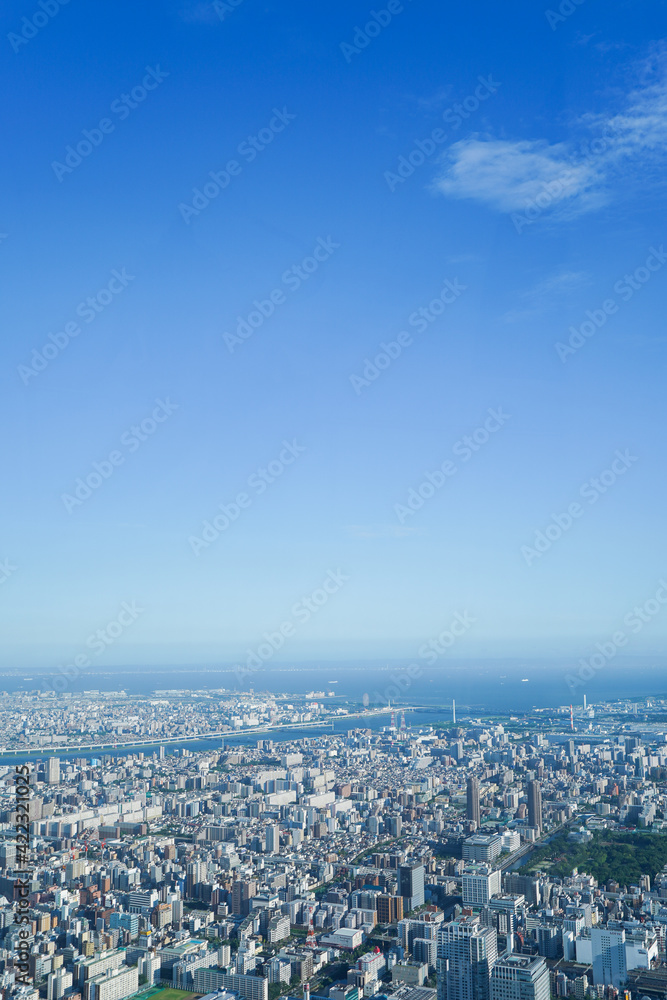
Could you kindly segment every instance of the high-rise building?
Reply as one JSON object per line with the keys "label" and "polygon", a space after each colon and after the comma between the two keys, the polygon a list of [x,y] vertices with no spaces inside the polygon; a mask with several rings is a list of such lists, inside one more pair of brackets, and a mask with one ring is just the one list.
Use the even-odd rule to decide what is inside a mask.
{"label": "high-rise building", "polygon": [[487,835],[477,834],[467,838],[464,842],[462,854],[464,860],[490,862],[500,855],[503,847],[503,838],[499,835]]}
{"label": "high-rise building", "polygon": [[542,805],[541,786],[538,780],[531,780],[528,785],[528,813],[529,825],[537,829],[540,834],[542,831]]}
{"label": "high-rise building", "polygon": [[399,813],[398,815],[392,815],[387,818],[386,824],[389,835],[397,838],[401,836],[402,826],[402,819]]}
{"label": "high-rise building", "polygon": [[265,849],[267,853],[274,854],[279,853],[279,826],[276,824],[271,824],[266,827],[265,834]]}
{"label": "high-rise building", "polygon": [[492,970],[497,959],[497,940],[495,928],[480,925],[478,921],[459,919],[443,925],[438,933],[437,952],[437,978],[438,1000],[491,1000],[490,986]]}
{"label": "high-rise building", "polygon": [[403,898],[403,910],[407,913],[424,904],[425,897],[424,892],[424,866],[418,863],[400,865],[399,870],[399,893]]}
{"label": "high-rise building", "polygon": [[462,873],[462,895],[464,905],[478,907],[486,905],[493,896],[500,894],[502,881],[501,870],[487,864],[471,862],[467,864]]}
{"label": "high-rise building", "polygon": [[480,789],[478,779],[471,775],[467,780],[467,805],[466,816],[468,820],[476,824],[476,829],[479,829],[481,825],[480,800]]}
{"label": "high-rise building", "polygon": [[549,971],[544,958],[538,958],[521,955],[510,955],[501,957],[494,965],[491,976],[491,1000],[550,1000],[550,980]]}
{"label": "high-rise building", "polygon": [[66,971],[64,967],[60,967],[48,975],[47,980],[47,1000],[61,1000],[66,990],[71,989],[73,982],[73,973]]}
{"label": "high-rise building", "polygon": [[47,784],[60,784],[60,759],[57,757],[49,757],[47,764]]}
{"label": "high-rise building", "polygon": [[0,845],[0,868],[4,870],[12,868],[15,866],[16,858],[16,846],[15,842],[9,841],[3,841]]}
{"label": "high-rise building", "polygon": [[437,943],[435,939],[425,938],[414,938],[412,949],[412,954],[415,961],[423,965],[427,965],[429,969],[435,968],[437,960]]}
{"label": "high-rise building", "polygon": [[250,900],[257,894],[257,881],[250,879],[238,880],[232,884],[232,913],[236,915],[247,916],[250,911]]}
{"label": "high-rise building", "polygon": [[625,938],[625,932],[624,928],[614,929],[603,927],[592,927],[591,934],[593,977],[594,986],[612,986],[619,988],[627,978]]}
{"label": "high-rise building", "polygon": [[117,949],[108,950],[103,953],[94,954],[94,946],[92,942],[85,942],[93,948],[93,952],[86,957],[77,958],[73,964],[74,980],[82,989],[89,980],[103,977],[112,972],[119,969],[123,963],[125,952]]}
{"label": "high-rise building", "polygon": [[197,888],[198,884],[204,881],[207,876],[208,870],[207,862],[195,861],[187,864],[186,875],[186,898],[195,898],[197,895]]}
{"label": "high-rise building", "polygon": [[84,1000],[121,1000],[138,991],[138,970],[137,966],[129,967],[122,966],[113,974],[104,974],[86,981],[84,989]]}
{"label": "high-rise building", "polygon": [[76,858],[66,864],[65,869],[65,876],[67,882],[77,879],[85,873],[87,866],[86,858]]}
{"label": "high-rise building", "polygon": [[536,935],[539,955],[549,959],[557,959],[563,950],[562,937],[562,928],[549,924],[541,924],[533,930]]}
{"label": "high-rise building", "polygon": [[397,922],[403,919],[403,897],[400,895],[393,896],[388,894],[380,894],[377,898],[377,921],[381,924],[387,924]]}
{"label": "high-rise building", "polygon": [[[397,924],[397,941],[408,956],[413,955],[414,943],[416,939],[423,939],[432,940],[435,946],[437,938],[437,932],[443,921],[444,914],[440,911],[432,912],[428,911],[419,915],[424,918],[404,918]],[[429,964],[435,965],[435,961]],[[441,919],[437,919],[438,915]]]}

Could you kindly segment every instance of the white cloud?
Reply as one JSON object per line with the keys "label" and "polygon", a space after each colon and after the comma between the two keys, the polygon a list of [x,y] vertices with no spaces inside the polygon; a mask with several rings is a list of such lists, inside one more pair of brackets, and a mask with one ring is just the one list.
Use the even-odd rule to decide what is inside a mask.
{"label": "white cloud", "polygon": [[459,198],[469,198],[486,203],[504,212],[518,211],[547,191],[553,191],[552,202],[556,203],[576,198],[583,204],[590,200],[586,195],[600,184],[599,173],[594,163],[574,163],[565,143],[551,144],[537,140],[507,141],[472,137],[453,144],[448,151],[449,161],[442,176],[436,182],[436,189],[449,196]]}
{"label": "white cloud", "polygon": [[664,49],[659,49],[639,67],[640,84],[629,91],[620,108],[606,115],[588,114],[573,124],[579,131],[583,128],[586,134],[580,141],[551,143],[538,139],[502,140],[474,135],[453,144],[443,157],[441,174],[434,183],[435,190],[451,198],[475,200],[502,212],[521,212],[536,204],[551,217],[570,218],[601,207],[610,201],[615,183],[629,179],[646,182],[656,164],[663,165],[667,146],[667,57]]}
{"label": "white cloud", "polygon": [[604,126],[605,130],[610,136],[610,154],[617,158],[622,157],[633,157],[657,150],[663,151],[667,137],[667,80],[663,79],[658,82],[634,91],[629,95],[626,108],[606,121],[598,116],[595,121]]}

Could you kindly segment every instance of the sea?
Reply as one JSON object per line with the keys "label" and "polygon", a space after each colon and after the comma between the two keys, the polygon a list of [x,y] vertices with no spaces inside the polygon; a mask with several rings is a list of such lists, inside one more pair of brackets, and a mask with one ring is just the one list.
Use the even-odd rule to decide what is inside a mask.
{"label": "sea", "polygon": [[0,674],[0,693],[53,690],[75,692],[92,691],[124,691],[127,695],[147,696],[159,691],[190,690],[284,694],[302,698],[312,692],[332,692],[347,703],[438,708],[451,706],[453,699],[462,711],[510,715],[528,711],[582,703],[585,695],[589,704],[620,699],[642,700],[667,696],[667,656],[617,658],[597,670],[581,671],[578,661],[571,659],[531,660],[508,659],[448,660],[445,666],[430,666],[422,661],[318,661],[289,664],[272,663],[240,676],[232,665],[114,666],[95,664],[72,679],[65,679],[57,670],[4,669]]}

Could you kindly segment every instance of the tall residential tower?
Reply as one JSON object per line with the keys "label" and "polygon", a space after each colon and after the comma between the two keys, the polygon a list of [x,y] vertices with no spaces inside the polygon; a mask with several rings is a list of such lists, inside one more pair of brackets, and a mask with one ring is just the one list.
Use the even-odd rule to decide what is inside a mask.
{"label": "tall residential tower", "polygon": [[437,948],[437,978],[438,1000],[491,1000],[490,986],[492,970],[497,959],[497,939],[495,928],[483,926],[476,920],[458,919],[445,925],[438,931]]}
{"label": "tall residential tower", "polygon": [[466,818],[476,824],[476,829],[480,829],[481,824],[480,801],[480,793],[479,782],[476,777],[472,776],[467,779],[467,801]]}
{"label": "tall residential tower", "polygon": [[529,825],[537,829],[539,835],[542,833],[543,820],[542,819],[542,807],[541,786],[538,780],[531,780],[528,785],[528,811]]}

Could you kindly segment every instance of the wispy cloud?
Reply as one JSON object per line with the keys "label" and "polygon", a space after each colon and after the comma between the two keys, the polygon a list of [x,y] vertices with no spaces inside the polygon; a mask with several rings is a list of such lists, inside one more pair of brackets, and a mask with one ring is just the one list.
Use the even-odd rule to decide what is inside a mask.
{"label": "wispy cloud", "polygon": [[542,195],[551,185],[560,187],[553,199],[555,203],[570,199],[597,202],[601,179],[599,170],[594,163],[575,163],[566,143],[550,144],[542,140],[527,140],[515,141],[484,139],[473,136],[453,144],[448,151],[449,160],[442,175],[436,182],[436,188],[445,195],[457,198],[468,198],[485,203],[504,212],[519,211]]}
{"label": "wispy cloud", "polygon": [[591,281],[590,273],[583,271],[574,271],[570,269],[555,272],[541,281],[532,289],[524,293],[524,297],[534,300],[541,300],[547,296],[551,297],[555,295],[566,295]]}
{"label": "wispy cloud", "polygon": [[522,293],[518,298],[519,304],[505,314],[502,318],[504,323],[510,323],[532,319],[553,309],[554,304],[562,302],[572,293],[585,285],[590,284],[591,276],[587,272],[564,269],[555,272],[542,280],[538,284]]}
{"label": "wispy cloud", "polygon": [[628,176],[657,179],[656,165],[664,166],[667,137],[667,58],[664,49],[658,49],[635,70],[640,83],[631,89],[619,107],[606,114],[588,114],[573,122],[573,128],[585,135],[581,141],[551,143],[542,139],[503,140],[474,134],[452,145],[444,156],[441,173],[434,183],[435,190],[451,198],[475,200],[502,212],[520,212],[532,206],[548,210],[551,217],[570,218],[602,207],[612,199],[615,187]]}
{"label": "wispy cloud", "polygon": [[441,109],[444,105],[450,101],[453,91],[452,85],[449,85],[441,87],[431,95],[414,98],[419,110],[431,114]]}
{"label": "wispy cloud", "polygon": [[629,94],[626,107],[618,113],[606,119],[602,116],[591,117],[591,122],[609,133],[611,138],[609,156],[617,158],[633,158],[657,151],[663,156],[667,134],[667,72],[663,69],[661,79],[636,89]]}

